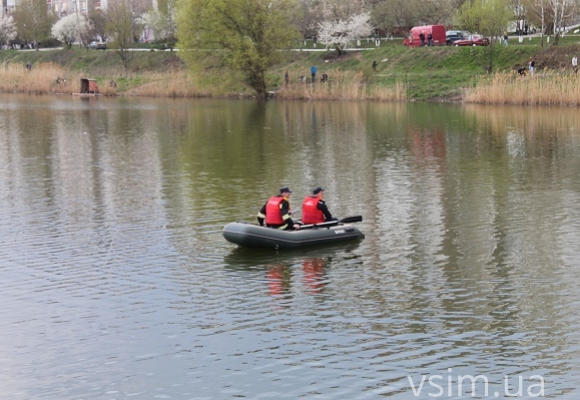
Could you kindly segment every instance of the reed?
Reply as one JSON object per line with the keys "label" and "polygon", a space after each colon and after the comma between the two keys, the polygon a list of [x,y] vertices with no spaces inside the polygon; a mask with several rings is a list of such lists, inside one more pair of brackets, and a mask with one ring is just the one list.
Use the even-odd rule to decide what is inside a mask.
{"label": "reed", "polygon": [[531,105],[570,106],[580,106],[580,76],[574,74],[552,71],[543,71],[533,76],[520,76],[516,73],[497,73],[490,77],[482,78],[465,92],[464,101],[471,103],[496,104]]}
{"label": "reed", "polygon": [[99,93],[103,95],[118,95],[164,97],[190,97],[207,95],[207,92],[198,92],[189,80],[185,71],[171,71],[145,74],[113,72],[105,76],[93,76],[81,71],[74,71],[53,63],[42,63],[34,64],[30,72],[21,64],[6,63],[0,66],[0,91],[41,94],[72,94],[80,91],[80,79],[88,77],[96,79],[98,85]]}
{"label": "reed", "polygon": [[[82,71],[74,71],[53,63],[36,63],[30,72],[21,64],[6,63],[0,66],[0,91],[42,94],[53,94],[57,93],[70,94],[80,92],[80,79],[88,77],[96,79],[100,95],[112,95],[163,97],[230,97],[243,95],[248,92],[237,77],[219,72],[196,74],[192,79],[186,70],[141,73],[110,70],[107,75],[89,75]],[[328,82],[304,83],[293,82],[289,85],[276,91],[276,97],[284,99],[344,100],[407,101],[407,88],[405,84],[397,82],[394,86],[368,80],[362,72],[334,71]]]}
{"label": "reed", "polygon": [[322,82],[318,78],[316,83],[297,81],[290,82],[288,86],[280,88],[277,92],[276,96],[283,99],[335,100],[349,100],[354,101],[365,100],[388,101],[405,101],[407,98],[407,89],[405,84],[397,82],[394,87],[384,85],[379,83],[367,82],[363,73],[359,72],[345,71],[334,71],[327,82]]}
{"label": "reed", "polygon": [[80,75],[67,70],[59,65],[51,63],[47,63],[36,65],[29,72],[22,64],[12,64],[8,63],[0,66],[0,91],[5,92],[17,92],[41,94],[60,93],[72,93],[78,90],[80,79]]}

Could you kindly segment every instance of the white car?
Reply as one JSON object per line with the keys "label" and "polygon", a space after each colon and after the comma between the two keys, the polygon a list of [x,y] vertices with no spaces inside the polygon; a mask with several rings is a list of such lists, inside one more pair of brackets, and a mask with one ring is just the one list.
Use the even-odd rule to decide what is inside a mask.
{"label": "white car", "polygon": [[106,43],[102,42],[92,41],[88,46],[89,49],[94,49],[99,50],[99,49],[103,50],[107,49],[107,47]]}

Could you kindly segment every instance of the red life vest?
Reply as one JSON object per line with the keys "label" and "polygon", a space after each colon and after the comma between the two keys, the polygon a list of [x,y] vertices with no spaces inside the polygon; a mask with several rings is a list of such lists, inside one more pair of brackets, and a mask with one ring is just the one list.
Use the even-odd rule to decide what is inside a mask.
{"label": "red life vest", "polygon": [[321,223],[325,221],[325,217],[323,212],[317,208],[319,200],[318,196],[308,196],[303,200],[302,211],[302,222],[305,224],[312,224]]}
{"label": "red life vest", "polygon": [[272,196],[268,201],[266,205],[266,217],[265,221],[267,225],[282,225],[285,223],[282,218],[280,206],[285,197],[281,196]]}

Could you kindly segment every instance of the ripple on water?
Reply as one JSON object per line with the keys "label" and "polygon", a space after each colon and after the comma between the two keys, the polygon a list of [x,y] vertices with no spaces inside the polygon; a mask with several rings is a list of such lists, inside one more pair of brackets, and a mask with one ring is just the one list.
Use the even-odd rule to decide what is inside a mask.
{"label": "ripple on water", "polygon": [[[291,398],[343,399],[410,398],[424,377],[437,375],[457,381],[457,375],[487,375],[492,392],[504,393],[503,376],[546,377],[546,397],[575,398],[577,394],[580,331],[578,314],[578,192],[575,182],[577,143],[565,138],[553,142],[558,158],[534,148],[536,137],[509,137],[509,151],[502,148],[503,132],[490,135],[457,123],[456,109],[421,127],[421,117],[408,123],[405,111],[382,109],[376,114],[360,105],[272,104],[269,112],[246,102],[231,109],[222,103],[144,103],[140,98],[125,102],[73,103],[61,99],[47,113],[30,97],[25,98],[39,118],[31,120],[16,107],[2,107],[0,153],[5,163],[0,170],[0,258],[3,335],[11,340],[0,341],[0,390],[6,398],[48,399],[119,398]],[[265,194],[278,187],[280,179],[291,183],[297,195],[307,193],[315,183],[330,187],[328,201],[339,214],[365,216],[360,226],[367,237],[360,243],[292,252],[260,252],[237,249],[222,238],[221,227],[232,220],[253,220]],[[354,110],[370,123],[341,120]],[[282,142],[299,164],[276,151]],[[437,390],[426,383],[419,398],[427,398]],[[262,151],[259,164],[252,156]],[[326,122],[317,127],[313,117]],[[34,125],[27,131],[23,120]],[[237,136],[238,125],[246,136]]]}

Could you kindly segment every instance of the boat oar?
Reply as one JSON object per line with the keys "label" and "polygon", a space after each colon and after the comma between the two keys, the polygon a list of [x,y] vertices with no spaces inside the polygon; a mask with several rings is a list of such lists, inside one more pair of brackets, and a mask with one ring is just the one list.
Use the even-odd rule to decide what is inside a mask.
{"label": "boat oar", "polygon": [[340,223],[348,223],[361,222],[362,220],[362,216],[358,215],[360,216],[353,216],[344,218],[340,220],[324,222],[323,223],[313,224],[302,225],[299,230],[316,228],[323,227],[328,227],[336,225]]}
{"label": "boat oar", "polygon": [[343,223],[347,223],[362,222],[363,218],[359,215],[360,216],[353,216],[344,218],[338,221],[338,222]]}

